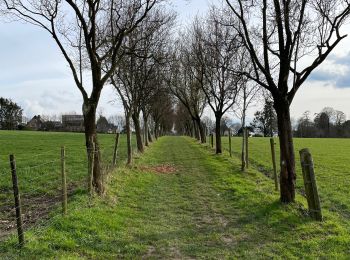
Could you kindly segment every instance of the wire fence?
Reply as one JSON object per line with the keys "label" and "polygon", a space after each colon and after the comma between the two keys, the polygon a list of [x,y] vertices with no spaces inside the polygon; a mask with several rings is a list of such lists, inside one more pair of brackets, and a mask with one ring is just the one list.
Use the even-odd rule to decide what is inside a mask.
{"label": "wire fence", "polygon": [[[346,157],[350,152],[350,139],[312,139],[294,138],[295,158],[295,169],[297,177],[296,184],[296,192],[308,200],[307,189],[305,185],[303,170],[308,170],[308,167],[303,167],[299,151],[309,147],[313,158],[312,169],[315,180],[315,185],[318,191],[320,203],[322,207],[342,216],[347,219],[350,217],[350,197],[346,196],[350,182],[350,166]],[[272,156],[273,152],[271,145],[270,138],[249,137],[249,166],[257,169],[273,181],[274,177],[273,160]],[[241,161],[242,149],[242,137],[232,137],[232,142],[231,146],[232,156],[239,158]],[[279,185],[280,163],[280,151],[278,138],[273,138],[277,179],[278,186]],[[222,148],[224,152],[229,154],[229,137],[222,136]],[[212,148],[211,140],[211,136],[207,136],[207,145]],[[213,149],[216,145],[215,140],[213,137]]]}
{"label": "wire fence", "polygon": [[[82,145],[68,145],[63,149],[60,147],[46,151],[42,151],[31,155],[26,153],[15,155],[11,155],[7,163],[8,167],[5,167],[3,161],[0,170],[0,241],[7,239],[11,234],[15,234],[17,229],[20,245],[22,245],[21,236],[29,231],[41,232],[39,226],[47,226],[53,223],[58,216],[64,211],[65,203],[71,201],[74,195],[78,194],[87,193],[89,174],[93,174],[89,169],[89,154],[100,155],[100,166],[103,178],[105,181],[111,170],[125,158],[124,153],[119,157],[120,152],[125,153],[127,149],[125,143],[113,142],[113,144],[97,147],[93,150],[88,150]],[[28,242],[29,237],[24,238]]]}
{"label": "wire fence", "polygon": [[[15,158],[17,179],[20,196],[20,215],[18,216],[19,206],[15,206],[13,183],[10,167],[0,167],[0,242],[16,232],[17,223],[20,217],[22,221],[22,232],[34,232],[39,235],[44,229],[39,227],[52,225],[64,210],[63,206],[64,200],[63,191],[66,190],[68,203],[70,202],[75,194],[87,193],[88,188],[89,166],[88,154],[83,145],[66,145],[64,159],[64,169],[66,177],[66,187],[63,187],[62,174],[62,164],[61,147],[45,151],[41,149],[32,154],[24,153],[18,153]],[[347,200],[337,195],[347,191],[350,181],[350,173],[347,175],[340,171],[332,173],[332,177],[325,173],[334,169],[334,165],[327,165],[316,161],[315,165],[316,173],[322,167],[321,174],[317,174],[317,180],[319,185],[321,204],[325,205],[330,211],[334,211],[346,217],[350,216],[350,198]],[[257,168],[273,180],[273,174],[272,158],[269,139],[262,139],[250,138],[249,145],[249,161],[251,166]],[[102,159],[101,163],[102,175],[106,179],[113,166],[116,148],[116,143],[101,146],[93,152],[100,154]],[[167,162],[167,166],[180,165],[185,161],[198,161],[202,159],[203,155],[189,157],[184,154],[181,158],[169,154],[169,158],[178,158],[173,160],[158,160],[148,162],[149,166],[158,166]],[[242,146],[242,138],[232,138],[232,155],[240,158]],[[185,163],[186,170],[191,171],[206,165],[191,164]],[[298,177],[297,189],[301,195],[305,195],[304,185]],[[222,147],[225,152],[230,152],[228,138],[223,138]],[[126,143],[120,143],[117,150],[119,155],[121,150],[124,154],[126,150]],[[276,164],[279,169],[278,153],[280,152],[276,144]],[[211,140],[210,135],[207,139],[207,146],[211,148]],[[297,161],[297,173],[301,172],[299,159]],[[118,157],[118,162],[126,158],[125,154]],[[213,146],[215,149],[215,138],[213,138]],[[6,162],[10,166],[10,159]],[[31,237],[24,238],[28,241]],[[317,161],[320,158],[316,156]]]}

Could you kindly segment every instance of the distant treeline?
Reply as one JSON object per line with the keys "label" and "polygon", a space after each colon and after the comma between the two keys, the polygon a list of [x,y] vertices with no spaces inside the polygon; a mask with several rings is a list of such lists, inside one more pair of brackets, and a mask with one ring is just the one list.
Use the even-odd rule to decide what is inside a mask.
{"label": "distant treeline", "polygon": [[[294,137],[309,138],[350,138],[350,120],[346,120],[346,116],[344,112],[329,107],[325,107],[319,113],[315,113],[312,117],[310,111],[306,111],[298,120],[292,120],[293,134]],[[277,116],[274,110],[272,101],[266,98],[264,107],[262,110],[255,113],[255,117],[253,121],[250,125],[256,136],[272,136],[278,134],[277,125]]]}
{"label": "distant treeline", "polygon": [[[346,120],[346,116],[344,112],[329,107],[325,107],[318,113],[316,113],[312,116],[310,111],[306,111],[298,120],[292,120],[293,134],[294,137],[307,138],[350,138],[350,120]],[[266,98],[263,109],[258,111],[254,115],[255,117],[248,128],[253,136],[260,137],[270,137],[278,135],[277,122],[277,116],[273,106],[273,102],[270,98]],[[221,128],[222,132],[221,135],[227,135],[230,129],[232,135],[242,135],[242,125],[234,121],[233,119],[226,116],[221,121]],[[215,123],[206,117],[203,120],[209,131],[214,131]]]}
{"label": "distant treeline", "polygon": [[346,116],[344,112],[336,110],[330,107],[326,107],[319,113],[315,114],[313,119],[309,110],[303,113],[302,117],[298,119],[294,128],[294,137],[313,138],[346,138],[350,137],[350,120],[346,120]]}

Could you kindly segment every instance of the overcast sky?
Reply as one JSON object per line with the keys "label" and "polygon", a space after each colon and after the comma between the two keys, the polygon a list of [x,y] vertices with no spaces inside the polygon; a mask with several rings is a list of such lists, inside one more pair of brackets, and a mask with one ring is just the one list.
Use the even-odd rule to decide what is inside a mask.
{"label": "overcast sky", "polygon": [[[46,32],[34,26],[17,22],[13,23],[0,22],[0,33],[1,37],[0,44],[0,96],[11,99],[21,105],[26,116],[31,117],[36,114],[59,114],[71,112],[81,113],[82,98],[80,93],[76,87],[67,64],[58,49],[55,43]],[[305,110],[310,110],[312,114],[319,112],[326,105],[342,111],[350,118],[350,39],[346,38],[337,48],[335,53],[316,71],[312,74],[310,78],[301,88],[297,95],[291,108],[292,116],[297,119]],[[205,13],[209,5],[208,0],[174,0],[171,7],[179,13],[179,23],[186,24],[197,14]],[[106,116],[123,112],[120,102],[115,102],[115,94],[110,86],[106,86],[103,91],[100,103],[100,108]],[[256,108],[252,108],[249,114],[251,118]],[[346,29],[350,35],[350,25]]]}

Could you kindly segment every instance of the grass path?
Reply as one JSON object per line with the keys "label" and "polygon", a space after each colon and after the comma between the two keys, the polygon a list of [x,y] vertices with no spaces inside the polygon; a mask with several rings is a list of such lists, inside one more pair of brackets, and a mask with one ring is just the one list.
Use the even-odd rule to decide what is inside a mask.
{"label": "grass path", "polygon": [[[238,159],[214,155],[208,147],[203,147],[191,139],[183,137],[163,137],[156,143],[141,157],[137,159],[133,169],[121,169],[112,177],[108,197],[87,202],[85,196],[70,204],[70,213],[66,218],[59,217],[48,227],[43,227],[41,232],[34,231],[28,234],[29,241],[25,249],[18,251],[13,249],[15,242],[14,238],[0,247],[0,258],[19,256],[27,259],[39,257],[44,258],[80,259],[153,258],[246,258],[251,259],[277,257],[285,258],[318,257],[347,257],[350,251],[349,222],[325,211],[325,223],[312,222],[305,214],[304,205],[300,202],[293,205],[283,206],[278,201],[278,194],[273,189],[273,182],[253,169],[245,173],[240,172]],[[160,166],[166,166],[168,173],[157,173],[154,169]]]}

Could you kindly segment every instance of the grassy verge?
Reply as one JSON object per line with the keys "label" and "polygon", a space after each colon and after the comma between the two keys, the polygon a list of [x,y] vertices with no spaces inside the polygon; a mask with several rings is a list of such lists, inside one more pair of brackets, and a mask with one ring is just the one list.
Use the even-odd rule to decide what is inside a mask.
{"label": "grassy verge", "polygon": [[33,258],[84,259],[149,258],[242,258],[300,258],[331,257],[347,258],[350,250],[349,221],[325,209],[325,221],[321,223],[311,221],[305,213],[304,198],[298,197],[298,203],[287,206],[281,205],[278,201],[278,194],[274,191],[272,181],[252,168],[246,173],[239,172],[239,159],[213,155],[209,147],[203,147],[189,138],[179,137],[163,137],[148,150],[143,157],[137,159],[135,167],[131,169],[122,168],[113,175],[109,189],[108,197],[89,201],[83,195],[70,205],[68,217],[56,217],[50,225],[28,233],[29,241],[24,249],[20,250],[15,249],[15,237],[0,245],[0,258],[12,258],[21,257],[27,259]]}
{"label": "grassy verge", "polygon": [[[297,183],[297,187],[300,191],[304,189],[300,163],[299,151],[304,148],[309,148],[313,156],[315,168],[315,172],[321,201],[323,207],[345,218],[350,218],[350,197],[348,193],[350,182],[350,161],[346,159],[350,156],[350,139],[318,139],[296,138],[294,140],[296,160]],[[270,145],[269,138],[250,138],[250,160],[256,165],[264,171],[268,171],[272,172],[272,167]],[[236,156],[241,144],[241,138],[233,138],[232,141]],[[276,153],[277,165],[279,169],[279,148],[278,139],[276,139]],[[228,149],[228,138],[224,136],[223,141],[224,148]]]}
{"label": "grassy verge", "polygon": [[[87,159],[85,147],[85,139],[84,134],[78,133],[61,133],[41,132],[19,131],[0,131],[0,240],[7,237],[9,233],[14,232],[15,224],[15,211],[13,205],[13,200],[11,174],[9,166],[9,154],[13,154],[16,156],[17,168],[17,172],[22,201],[22,209],[25,229],[31,228],[39,221],[44,220],[48,220],[48,215],[60,204],[61,196],[61,171],[60,152],[61,146],[65,146],[66,150],[66,167],[68,190],[70,200],[74,194],[84,193],[86,189],[87,171]],[[100,134],[99,137],[100,146],[104,168],[111,164],[115,139],[115,135]],[[126,149],[126,136],[121,136],[118,157],[118,163],[123,164],[127,154]]]}

